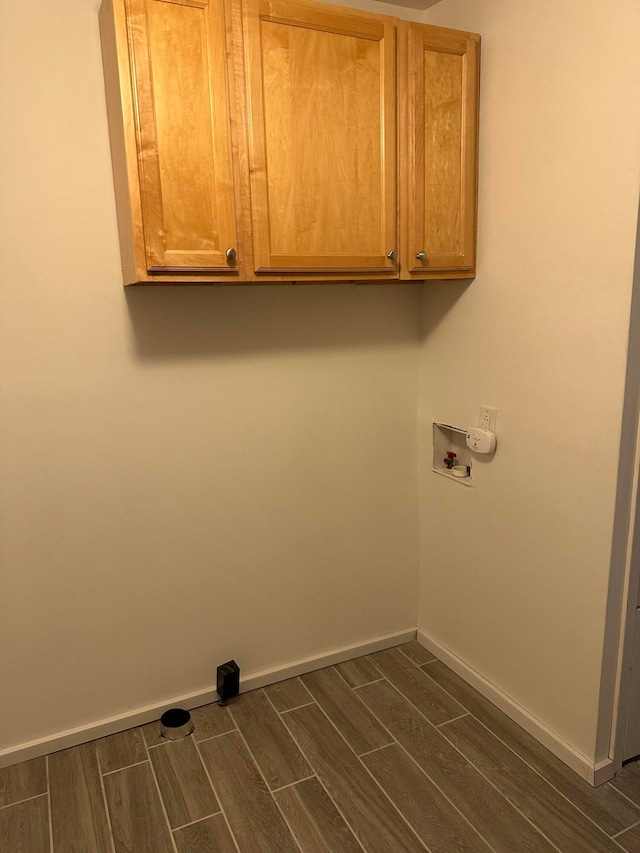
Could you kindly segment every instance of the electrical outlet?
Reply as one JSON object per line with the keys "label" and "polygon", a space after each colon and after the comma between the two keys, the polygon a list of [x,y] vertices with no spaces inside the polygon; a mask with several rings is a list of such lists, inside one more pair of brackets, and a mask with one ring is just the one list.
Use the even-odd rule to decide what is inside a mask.
{"label": "electrical outlet", "polygon": [[481,406],[480,409],[479,426],[492,432],[495,432],[497,413],[497,409],[495,408],[485,406]]}

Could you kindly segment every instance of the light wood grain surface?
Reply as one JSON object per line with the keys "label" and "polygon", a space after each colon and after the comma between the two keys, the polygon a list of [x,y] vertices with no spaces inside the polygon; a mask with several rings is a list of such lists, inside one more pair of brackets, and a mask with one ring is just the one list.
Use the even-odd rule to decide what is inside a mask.
{"label": "light wood grain surface", "polygon": [[[226,709],[213,704],[194,711],[195,733],[174,743],[159,738],[159,723],[143,728],[134,729],[1,771],[0,853],[395,853],[420,850],[435,853],[587,853],[640,852],[640,762],[627,765],[612,783],[593,789],[439,661],[419,663],[430,655],[414,642],[371,657],[357,659],[282,684],[240,695]],[[436,724],[444,706],[465,714]],[[380,736],[384,743],[356,755]],[[297,780],[279,787],[284,777]],[[453,705],[443,705],[443,693]]]}
{"label": "light wood grain surface", "polygon": [[[235,107],[235,76],[231,61],[227,61],[232,12],[229,0],[174,0],[170,3],[148,0],[105,0],[101,23],[105,75],[108,95],[112,155],[126,283],[134,281],[196,281],[203,276],[224,281],[238,279],[243,271],[243,259],[230,263],[225,255],[228,248],[239,249],[241,241],[236,213],[235,165],[233,161],[231,109]],[[180,277],[170,275],[180,269]]]}
{"label": "light wood grain surface", "polygon": [[[411,22],[400,22],[399,37],[403,56],[400,95],[401,115],[406,132],[402,138],[401,155],[403,278],[424,277],[439,271],[466,271],[470,277],[474,274],[477,210],[479,38],[476,34],[443,29]],[[416,258],[420,251],[426,254],[424,261]]]}
{"label": "light wood grain surface", "polygon": [[393,740],[348,686],[335,669],[327,668],[303,676],[302,681],[343,737],[355,752],[359,755],[392,743]]}
{"label": "light wood grain surface", "polygon": [[640,853],[640,825],[636,825],[636,826],[622,833],[616,837],[616,841],[629,853]]}
{"label": "light wood grain surface", "polygon": [[397,648],[413,662],[418,665],[424,664],[435,660],[434,656],[425,648],[416,641],[411,641],[400,646]]}
{"label": "light wood grain surface", "polygon": [[522,814],[530,820],[560,849],[568,853],[614,853],[617,848],[616,843],[594,824],[587,820],[565,799],[557,796],[557,792],[540,776],[532,769],[525,767],[513,752],[495,737],[489,736],[483,726],[476,720],[468,716],[454,721],[442,729],[443,734]]}
{"label": "light wood grain surface", "polygon": [[[474,271],[477,194],[478,37],[473,34],[403,22],[393,17],[300,0],[102,0],[101,29],[114,178],[125,283],[214,283],[260,281],[367,281],[472,276]],[[227,247],[238,250],[238,260],[230,263],[225,254]],[[426,263],[414,259],[419,250],[427,251]]]}
{"label": "light wood grain surface", "polygon": [[391,18],[351,15],[349,10],[305,2],[247,0],[244,34],[249,96],[249,134],[255,267],[256,272],[368,272],[397,277],[397,267],[386,255],[397,247],[395,72],[395,26]]}
{"label": "light wood grain surface", "polygon": [[466,713],[466,709],[435,683],[420,669],[411,662],[400,650],[396,648],[374,654],[371,658],[383,675],[403,693],[429,721],[436,725],[446,722]]}
{"label": "light wood grain surface", "polygon": [[274,796],[292,831],[301,849],[307,853],[361,853],[362,848],[318,780],[314,778],[299,783],[276,792]]}
{"label": "light wood grain surface", "polygon": [[137,729],[131,729],[96,741],[96,747],[100,769],[103,774],[117,770],[148,759],[141,731]]}
{"label": "light wood grain surface", "polygon": [[358,687],[381,678],[382,674],[372,662],[366,657],[361,657],[338,664],[334,667],[338,672],[352,688]]}
{"label": "light wood grain surface", "polygon": [[166,822],[149,762],[130,767],[104,777],[104,783],[116,853],[174,853],[170,832]]}
{"label": "light wood grain surface", "polygon": [[154,747],[168,743],[166,739],[161,736],[162,729],[160,721],[157,720],[143,726],[141,729],[142,734],[147,747]]}
{"label": "light wood grain surface", "polygon": [[235,730],[235,724],[232,718],[228,707],[223,707],[215,703],[209,705],[194,709],[191,714],[194,725],[194,738],[196,742]]}
{"label": "light wood grain surface", "polygon": [[432,853],[489,853],[490,849],[473,828],[419,768],[399,745],[395,744],[363,757],[364,762],[395,805],[413,827]]}
{"label": "light wood grain surface", "polygon": [[48,804],[46,795],[0,809],[0,853],[50,853],[50,844]]}
{"label": "light wood grain surface", "polygon": [[234,706],[232,714],[265,780],[272,790],[301,780],[310,776],[312,772],[305,758],[289,735],[278,714],[263,691],[253,691],[245,695]]}
{"label": "light wood grain surface", "polygon": [[302,683],[299,678],[292,678],[264,688],[264,691],[278,712],[286,711],[309,703],[314,700]]}
{"label": "light wood grain surface", "polygon": [[[437,661],[424,667],[424,671],[460,703],[488,729],[505,743],[525,762],[550,782],[553,787],[609,834],[613,835],[640,821],[640,809],[618,794],[614,786],[640,806],[640,765],[631,765],[612,782],[593,788],[524,730],[442,663]],[[634,781],[638,779],[634,797]]]}
{"label": "light wood grain surface", "polygon": [[46,766],[46,759],[42,757],[5,768],[0,769],[0,807],[34,797],[47,791]]}
{"label": "light wood grain surface", "polygon": [[320,780],[333,799],[341,804],[342,814],[354,833],[366,850],[372,853],[387,853],[391,850],[414,851],[424,851],[424,846],[398,813],[366,770],[317,705],[309,705],[283,715],[291,732],[309,759]]}
{"label": "light wood grain surface", "polygon": [[219,800],[242,853],[298,853],[297,846],[240,734],[234,732],[203,742],[198,746]]}
{"label": "light wood grain surface", "polygon": [[110,837],[95,743],[90,743],[52,754],[49,758],[49,777],[54,849],[58,851],[70,851],[82,850],[88,853],[112,853]]}
{"label": "light wood grain surface", "polygon": [[161,748],[150,750],[150,757],[155,773],[161,795],[165,805],[170,826],[176,828],[212,815],[220,811],[219,805],[206,774],[203,765],[192,738],[187,737],[165,745]]}
{"label": "light wood grain surface", "polygon": [[136,109],[143,219],[148,268],[191,267],[229,272],[225,251],[237,246],[230,136],[224,7],[222,0],[203,2],[174,0],[170,3],[153,0],[129,0],[131,45],[136,71]]}
{"label": "light wood grain surface", "polygon": [[358,694],[441,791],[469,820],[496,853],[525,853],[551,853],[553,846],[462,757],[437,730],[426,724],[425,718],[389,682],[377,682],[358,689]]}
{"label": "light wood grain surface", "polygon": [[[623,794],[630,800],[640,806],[640,762],[633,762],[624,768],[625,772],[620,774],[611,782],[611,786]],[[636,820],[640,820],[639,816]]]}
{"label": "light wood grain surface", "polygon": [[178,853],[239,853],[222,813],[178,830],[173,833]]}

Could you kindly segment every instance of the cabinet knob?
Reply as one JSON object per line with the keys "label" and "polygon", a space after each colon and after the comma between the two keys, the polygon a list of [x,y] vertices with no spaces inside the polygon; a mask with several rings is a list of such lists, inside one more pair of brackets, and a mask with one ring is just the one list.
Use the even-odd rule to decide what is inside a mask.
{"label": "cabinet knob", "polygon": [[226,251],[226,257],[229,262],[232,262],[236,260],[237,256],[237,252],[235,248],[228,248]]}
{"label": "cabinet knob", "polygon": [[416,258],[419,261],[426,261],[427,259],[427,254],[425,251],[421,251],[417,253]]}
{"label": "cabinet knob", "polygon": [[388,252],[387,257],[387,258],[393,262],[397,261],[398,253],[396,250],[392,250]]}

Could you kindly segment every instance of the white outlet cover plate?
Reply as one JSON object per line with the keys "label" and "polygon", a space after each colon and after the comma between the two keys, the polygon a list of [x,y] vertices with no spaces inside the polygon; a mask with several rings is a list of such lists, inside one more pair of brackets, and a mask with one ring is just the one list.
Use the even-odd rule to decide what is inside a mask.
{"label": "white outlet cover plate", "polygon": [[497,416],[497,409],[492,407],[485,406],[481,406],[478,426],[491,431],[491,432],[495,432]]}

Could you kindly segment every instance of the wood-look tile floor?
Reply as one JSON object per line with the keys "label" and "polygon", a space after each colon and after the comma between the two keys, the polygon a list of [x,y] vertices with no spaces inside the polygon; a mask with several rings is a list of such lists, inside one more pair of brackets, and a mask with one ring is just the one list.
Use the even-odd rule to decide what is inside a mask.
{"label": "wood-look tile floor", "polygon": [[640,762],[627,765],[612,782],[594,789],[418,644],[414,642],[245,694],[225,708],[210,704],[193,712],[194,735],[172,743],[161,739],[159,722],[0,770],[0,853],[363,853],[489,853],[604,853],[624,850],[640,853]]}

